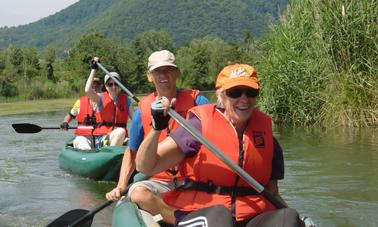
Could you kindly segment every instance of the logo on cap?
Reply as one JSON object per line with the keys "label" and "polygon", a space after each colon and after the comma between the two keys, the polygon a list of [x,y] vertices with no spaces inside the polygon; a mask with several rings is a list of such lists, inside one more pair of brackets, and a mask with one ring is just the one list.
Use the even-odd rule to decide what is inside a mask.
{"label": "logo on cap", "polygon": [[246,76],[249,76],[248,72],[242,67],[238,67],[232,71],[231,70],[230,77],[230,78],[234,78]]}

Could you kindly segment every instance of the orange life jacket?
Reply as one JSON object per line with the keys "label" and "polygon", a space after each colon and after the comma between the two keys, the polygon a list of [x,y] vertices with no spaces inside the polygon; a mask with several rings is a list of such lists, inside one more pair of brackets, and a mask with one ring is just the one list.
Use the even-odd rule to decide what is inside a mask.
{"label": "orange life jacket", "polygon": [[123,128],[127,131],[128,112],[127,107],[127,95],[123,93],[119,93],[117,101],[116,106],[115,106],[113,101],[107,91],[102,93],[102,107],[101,111],[96,111],[96,120],[97,124],[95,129],[92,135],[104,135],[119,127]]}
{"label": "orange life jacket", "polygon": [[[187,111],[191,108],[196,105],[195,102],[196,98],[199,94],[199,90],[179,90],[176,97],[176,104],[174,108],[176,112],[185,118]],[[144,136],[145,138],[151,129],[151,123],[152,119],[151,112],[151,103],[156,100],[156,93],[152,93],[142,99],[138,104],[139,110],[140,108],[142,124],[144,132]],[[168,170],[157,174],[152,177],[154,179],[168,181],[172,180],[173,176],[172,174],[172,170]],[[170,119],[169,123],[168,130],[171,131],[175,130],[179,125],[174,119]],[[163,130],[160,135],[159,142],[163,140],[167,137],[167,130]],[[174,177],[179,178],[181,177],[178,174]]]}
{"label": "orange life jacket", "polygon": [[[256,109],[253,112],[243,136],[243,146],[244,154],[241,160],[240,157],[239,140],[234,128],[213,104],[193,108],[189,111],[195,115],[201,120],[201,125],[202,135],[208,139],[217,147],[232,161],[240,166],[257,181],[264,186],[267,185],[270,179],[272,170],[273,148],[273,142],[271,118]],[[239,188],[254,190],[230,168],[203,145],[194,157],[186,158],[180,164],[180,169],[188,180],[196,182],[202,182],[228,189]],[[177,189],[167,192],[164,196],[164,201],[169,205],[177,209],[185,211],[191,211],[207,207],[218,204],[223,204],[231,211],[233,202],[231,194],[221,194],[215,191],[211,193],[194,189],[184,190]],[[238,221],[247,219],[266,211],[276,209],[273,205],[262,196],[256,192],[245,195],[239,195],[235,197],[235,217]],[[236,178],[239,178],[237,183],[235,186]]]}
{"label": "orange life jacket", "polygon": [[78,114],[76,117],[77,125],[77,129],[74,130],[75,135],[87,136],[91,136],[95,125],[96,123],[96,112],[93,108],[88,97],[83,95],[80,99],[80,109]]}

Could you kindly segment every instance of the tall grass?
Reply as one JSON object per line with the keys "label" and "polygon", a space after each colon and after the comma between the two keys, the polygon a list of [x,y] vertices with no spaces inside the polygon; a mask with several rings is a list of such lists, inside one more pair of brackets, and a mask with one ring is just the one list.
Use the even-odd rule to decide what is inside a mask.
{"label": "tall grass", "polygon": [[359,126],[365,126],[378,123],[378,94],[377,90],[378,80],[378,17],[378,0],[350,0],[346,6],[342,0],[292,0],[289,5],[286,14],[282,16],[279,24],[271,28],[271,33],[264,39],[262,59],[258,67],[262,84],[262,97],[260,101],[260,107],[272,115],[275,121],[284,124],[334,126],[340,125]]}

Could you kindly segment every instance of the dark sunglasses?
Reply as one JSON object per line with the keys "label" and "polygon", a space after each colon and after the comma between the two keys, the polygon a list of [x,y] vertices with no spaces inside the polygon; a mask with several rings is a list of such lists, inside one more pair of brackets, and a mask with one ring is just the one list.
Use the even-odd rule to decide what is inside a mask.
{"label": "dark sunglasses", "polygon": [[241,88],[232,88],[234,89],[229,89],[225,91],[225,93],[228,97],[233,98],[237,98],[241,97],[243,93],[249,98],[253,98],[258,96],[259,92],[260,91],[255,89],[249,88],[245,88],[247,89]]}
{"label": "dark sunglasses", "polygon": [[116,83],[107,83],[106,86],[111,87],[120,86]]}

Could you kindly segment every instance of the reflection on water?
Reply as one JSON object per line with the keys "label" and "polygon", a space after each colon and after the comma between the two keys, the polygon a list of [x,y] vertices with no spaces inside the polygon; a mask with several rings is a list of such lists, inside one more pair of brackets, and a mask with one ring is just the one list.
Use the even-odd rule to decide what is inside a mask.
{"label": "reflection on water", "polygon": [[[104,193],[114,185],[106,182],[96,182],[67,174],[58,167],[58,150],[63,147],[65,138],[71,135],[72,132],[65,132],[58,130],[44,130],[35,134],[17,134],[11,127],[11,123],[32,123],[44,127],[58,127],[65,113],[51,113],[35,115],[3,116],[0,120],[0,133],[2,144],[2,148],[0,154],[0,226],[45,226],[50,222],[66,212],[70,210],[80,208],[89,210],[104,202]],[[112,206],[95,215],[93,226],[111,226],[111,216]]]}
{"label": "reflection on water", "polygon": [[[325,227],[340,226],[378,226],[375,216],[378,205],[378,167],[378,129],[355,129],[313,130],[277,128],[275,134],[284,150],[286,171],[285,178],[280,184],[281,194],[291,207],[295,208],[303,215],[307,215],[313,218],[319,226]],[[0,226],[44,226],[69,210],[80,208],[89,210],[104,202],[104,194],[115,184],[104,182],[98,182],[69,175],[58,167],[58,151],[64,144],[64,140],[73,132],[64,132],[57,130],[44,130],[35,134],[16,134],[10,126],[13,123],[31,123],[43,126],[58,126],[63,118],[65,113],[47,113],[49,114],[8,116],[0,117],[0,138],[2,142],[0,154]],[[101,211],[95,215],[93,226],[111,226],[112,206]]]}
{"label": "reflection on water", "polygon": [[377,143],[378,129],[342,129],[328,130],[276,129],[278,137],[284,148],[286,172],[286,178],[281,185],[281,192],[290,205],[296,208],[304,214],[313,217],[320,226],[377,226],[378,222],[374,216],[378,207],[378,173],[377,169],[378,159],[378,148]]}

